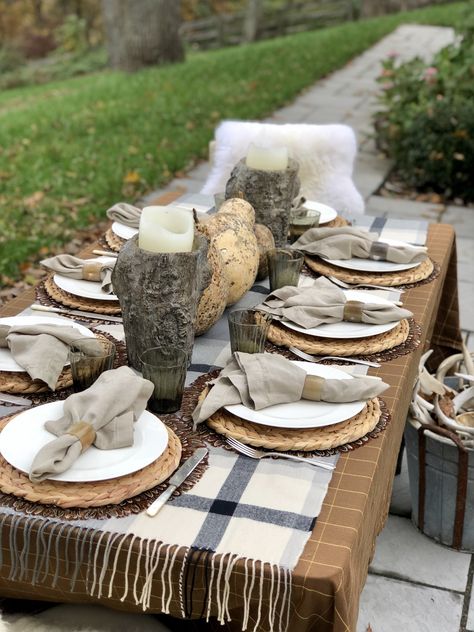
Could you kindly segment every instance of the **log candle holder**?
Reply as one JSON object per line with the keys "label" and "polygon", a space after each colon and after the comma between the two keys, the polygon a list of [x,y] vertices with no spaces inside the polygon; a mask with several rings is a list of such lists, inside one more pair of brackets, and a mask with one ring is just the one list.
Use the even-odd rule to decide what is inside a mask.
{"label": "log candle holder", "polygon": [[208,240],[203,235],[195,234],[192,252],[156,253],[143,250],[138,247],[138,235],[126,242],[119,253],[112,277],[114,292],[118,297],[121,306],[129,364],[134,368],[141,371],[140,357],[146,349],[158,346],[172,346],[181,348],[187,352],[190,362],[194,339],[194,324],[198,303],[202,292],[210,282],[210,270],[207,261]]}
{"label": "log candle holder", "polygon": [[300,182],[298,175],[299,163],[293,159],[289,159],[287,169],[271,171],[250,168],[246,164],[246,160],[242,159],[236,164],[226,185],[226,199],[234,197],[244,197],[255,209],[257,223],[265,225],[271,230],[277,247],[282,247],[286,245],[289,225],[289,216],[293,200],[299,194]]}

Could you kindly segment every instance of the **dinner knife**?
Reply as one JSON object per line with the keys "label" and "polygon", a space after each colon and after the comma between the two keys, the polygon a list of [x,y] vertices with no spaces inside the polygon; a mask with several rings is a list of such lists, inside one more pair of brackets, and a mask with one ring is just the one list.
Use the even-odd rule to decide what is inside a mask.
{"label": "dinner knife", "polygon": [[38,311],[52,312],[62,314],[67,314],[76,316],[80,316],[90,318],[98,320],[105,320],[119,323],[123,323],[122,317],[110,315],[101,314],[79,310],[70,309],[66,309],[50,306],[46,306],[39,304],[33,304],[29,307],[33,310]]}
{"label": "dinner knife", "polygon": [[169,485],[159,498],[150,505],[146,511],[147,515],[154,517],[166,503],[173,493],[193,471],[196,467],[204,458],[208,453],[207,448],[198,448],[175,473],[169,480]]}
{"label": "dinner knife", "polygon": [[8,393],[0,392],[0,401],[15,404],[21,406],[26,406],[28,407],[32,405],[32,403],[29,399],[22,397],[18,396],[14,396]]}

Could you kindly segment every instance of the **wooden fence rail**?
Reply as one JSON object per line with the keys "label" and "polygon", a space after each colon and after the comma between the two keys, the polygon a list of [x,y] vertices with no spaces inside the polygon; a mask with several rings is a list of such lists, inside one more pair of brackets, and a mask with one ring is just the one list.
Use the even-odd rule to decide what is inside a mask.
{"label": "wooden fence rail", "polygon": [[[264,7],[255,25],[255,39],[265,39],[323,27],[357,19],[363,15],[372,15],[435,4],[442,4],[453,0],[326,0],[302,1],[288,0],[283,6],[274,8]],[[218,48],[245,42],[246,22],[248,16],[244,10],[233,14],[221,14],[183,23],[181,29],[181,36],[188,45],[197,48]]]}

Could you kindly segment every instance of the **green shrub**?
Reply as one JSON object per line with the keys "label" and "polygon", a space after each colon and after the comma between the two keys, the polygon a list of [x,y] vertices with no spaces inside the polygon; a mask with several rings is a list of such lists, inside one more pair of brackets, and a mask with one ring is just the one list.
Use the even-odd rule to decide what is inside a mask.
{"label": "green shrub", "polygon": [[450,198],[457,197],[469,202],[474,200],[474,76],[474,30],[471,22],[465,22],[459,41],[441,50],[429,66],[419,59],[397,66],[396,57],[391,57],[383,63],[383,70],[379,81],[383,89],[379,99],[384,109],[376,113],[375,124],[379,146],[394,160],[397,173],[408,185],[420,190],[433,190]]}
{"label": "green shrub", "polygon": [[6,46],[0,48],[0,74],[17,70],[20,66],[24,65],[25,61],[24,57],[20,51],[12,47]]}

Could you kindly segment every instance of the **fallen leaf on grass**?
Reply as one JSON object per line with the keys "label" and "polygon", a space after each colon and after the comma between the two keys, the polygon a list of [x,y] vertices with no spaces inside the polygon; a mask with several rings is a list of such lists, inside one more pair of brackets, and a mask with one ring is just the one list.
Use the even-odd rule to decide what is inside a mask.
{"label": "fallen leaf on grass", "polygon": [[30,210],[36,209],[45,196],[45,193],[42,191],[36,191],[36,192],[29,196],[25,198],[24,199],[24,205]]}
{"label": "fallen leaf on grass", "polygon": [[123,182],[127,184],[136,184],[140,183],[141,179],[141,178],[140,174],[136,171],[130,171],[123,177]]}

